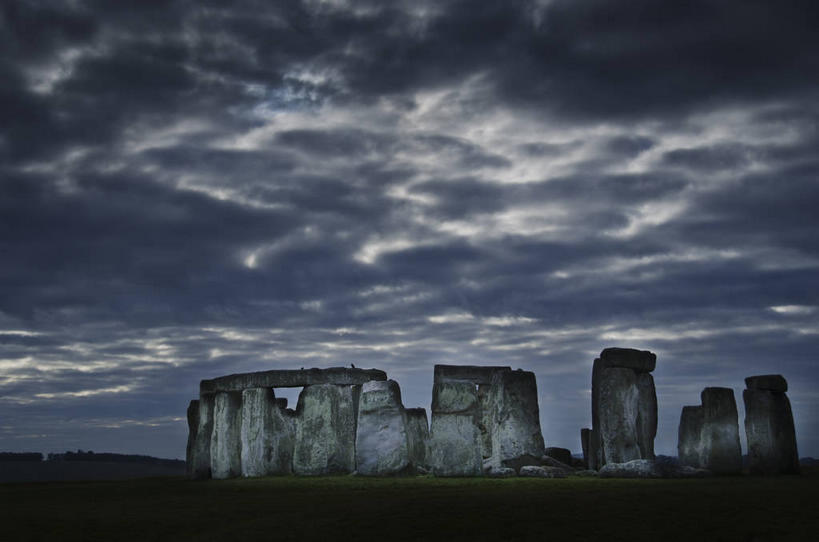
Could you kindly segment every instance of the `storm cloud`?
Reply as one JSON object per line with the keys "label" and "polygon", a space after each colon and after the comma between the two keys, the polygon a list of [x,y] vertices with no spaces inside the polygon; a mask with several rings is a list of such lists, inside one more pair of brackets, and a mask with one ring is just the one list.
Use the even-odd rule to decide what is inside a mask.
{"label": "storm cloud", "polygon": [[434,363],[506,364],[536,372],[546,444],[579,450],[579,429],[590,424],[591,362],[604,346],[630,346],[656,351],[660,417],[657,452],[675,454],[680,406],[697,403],[704,386],[744,387],[744,376],[780,372],[789,380],[801,455],[819,455],[819,376],[815,356],[819,346],[819,158],[819,6],[814,2],[636,1],[414,2],[292,0],[277,2],[5,2],[0,15],[0,449],[50,451],[76,448],[183,457],[186,406],[203,378],[251,370],[356,364],[382,368],[400,382],[407,406],[429,406]]}

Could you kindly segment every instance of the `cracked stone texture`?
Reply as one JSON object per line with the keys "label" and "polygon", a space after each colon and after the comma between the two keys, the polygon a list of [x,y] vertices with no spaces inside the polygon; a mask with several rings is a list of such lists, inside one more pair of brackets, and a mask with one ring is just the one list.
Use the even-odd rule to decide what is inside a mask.
{"label": "cracked stone texture", "polygon": [[241,450],[241,465],[242,475],[247,477],[286,474],[292,473],[292,460],[295,436],[295,420],[279,405],[283,404],[277,400],[273,390],[269,388],[254,388],[242,391]]}
{"label": "cracked stone texture", "polygon": [[215,396],[213,394],[201,395],[198,404],[198,428],[196,432],[196,437],[192,454],[193,467],[192,468],[192,477],[198,479],[207,479],[211,477],[211,440],[213,429],[213,420]]}
{"label": "cracked stone texture", "polygon": [[733,474],[740,473],[742,469],[742,458],[739,435],[738,422],[738,414],[733,390],[729,388],[709,387],[704,389],[701,395],[703,418],[703,423],[700,435],[700,442],[701,458],[699,466],[718,474]]}
{"label": "cracked stone texture", "polygon": [[535,464],[544,454],[544,441],[541,433],[536,380],[533,372],[519,371],[497,372],[493,377],[487,401],[491,422],[492,454],[491,459],[493,464],[519,469],[524,464]]}
{"label": "cracked stone texture", "polygon": [[356,440],[356,471],[362,475],[391,475],[408,472],[410,468],[410,456],[406,418],[402,404],[399,384],[393,380],[367,382],[362,386],[359,404]]}
{"label": "cracked stone texture", "polygon": [[432,416],[427,454],[427,462],[435,476],[479,476],[482,471],[482,462],[479,423],[480,413],[476,385],[468,382],[446,382],[433,384]]}
{"label": "cracked stone texture", "polygon": [[744,422],[748,444],[749,468],[750,472],[758,474],[795,474],[799,472],[798,452],[791,406],[787,395],[783,392],[755,389],[745,389],[743,393],[745,408],[745,418]]}
{"label": "cracked stone texture", "polygon": [[405,410],[410,461],[412,465],[415,469],[427,467],[426,453],[429,436],[429,428],[426,410],[423,408],[411,408]]}
{"label": "cracked stone texture", "polygon": [[213,430],[211,438],[210,454],[211,466],[211,476],[215,479],[221,479],[237,477],[241,475],[241,438],[240,440],[242,396],[242,392],[220,392],[215,395],[213,421]]}
{"label": "cracked stone texture", "polygon": [[319,384],[305,387],[299,397],[296,412],[296,432],[293,461],[293,470],[295,474],[310,475],[319,475],[341,473],[352,473],[355,469],[355,444],[358,403],[361,386],[343,386],[331,384]]}

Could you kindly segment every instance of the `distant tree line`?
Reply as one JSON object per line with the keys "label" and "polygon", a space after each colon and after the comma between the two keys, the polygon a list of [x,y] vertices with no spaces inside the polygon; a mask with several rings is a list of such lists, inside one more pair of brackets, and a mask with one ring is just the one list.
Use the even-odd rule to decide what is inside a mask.
{"label": "distant tree line", "polygon": [[43,460],[43,454],[35,452],[24,452],[20,453],[14,452],[0,452],[0,462],[30,462],[34,461],[39,462]]}
{"label": "distant tree line", "polygon": [[185,465],[183,460],[157,458],[151,456],[131,454],[103,453],[97,453],[90,451],[77,450],[76,452],[68,451],[61,453],[48,453],[48,461],[72,461],[95,462],[134,463],[144,464],[174,466]]}

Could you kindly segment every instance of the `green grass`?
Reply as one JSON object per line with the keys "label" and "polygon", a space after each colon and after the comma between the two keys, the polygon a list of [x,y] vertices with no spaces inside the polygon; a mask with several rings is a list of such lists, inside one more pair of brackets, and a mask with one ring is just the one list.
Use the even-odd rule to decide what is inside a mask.
{"label": "green grass", "polygon": [[163,478],[110,482],[81,482],[0,484],[0,540],[215,540],[233,542],[249,540],[431,540],[498,540],[717,541],[819,540],[819,474],[815,471],[799,476],[772,478],[742,477],[685,480],[607,480],[591,478],[545,479],[438,479],[429,477],[382,479],[351,477],[303,478],[292,477],[198,482],[177,478]]}

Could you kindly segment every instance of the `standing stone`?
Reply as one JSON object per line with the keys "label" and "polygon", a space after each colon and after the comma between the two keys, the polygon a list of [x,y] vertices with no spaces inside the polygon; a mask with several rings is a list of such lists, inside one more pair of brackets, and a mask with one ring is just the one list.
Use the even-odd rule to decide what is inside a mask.
{"label": "standing stone", "polygon": [[[636,425],[638,446],[640,450],[640,458],[645,459],[655,459],[654,446],[654,442],[657,431],[657,399],[653,376],[647,372],[641,372],[637,374],[638,405]],[[656,361],[656,357],[651,358]],[[649,365],[653,368],[653,363]]]}
{"label": "standing stone", "polygon": [[697,468],[701,467],[701,454],[700,437],[704,421],[703,406],[683,406],[681,414],[680,423],[678,431],[678,458],[681,464]]}
{"label": "standing stone", "polygon": [[590,437],[591,429],[587,428],[581,428],[581,444],[583,459],[584,467],[588,470],[590,467],[589,458],[590,450],[589,446],[590,442]]}
{"label": "standing stone", "polygon": [[746,379],[747,388],[743,393],[746,414],[744,423],[748,442],[749,469],[752,473],[765,474],[795,474],[799,472],[799,463],[794,424],[790,402],[785,392],[787,385],[784,378],[778,375],[766,375],[762,377],[751,377]]}
{"label": "standing stone", "polygon": [[589,435],[589,468],[599,469],[608,462],[622,463],[637,459],[654,460],[654,442],[657,426],[657,401],[653,378],[649,373],[656,367],[656,355],[648,351],[622,348],[607,348],[602,351],[600,357],[595,360],[592,372],[592,429]]}
{"label": "standing stone", "polygon": [[193,464],[192,476],[196,479],[206,479],[211,478],[211,440],[213,429],[213,422],[215,395],[211,394],[204,394],[200,396],[198,404],[198,428],[194,445],[194,449],[192,454]]}
{"label": "standing stone", "polygon": [[275,398],[274,391],[269,388],[253,388],[242,391],[241,437],[241,468],[243,476],[263,476],[279,474],[289,474],[292,470],[292,460],[295,436],[295,421],[281,406],[281,402]]}
{"label": "standing stone", "polygon": [[240,440],[242,396],[242,392],[221,392],[215,394],[213,421],[213,431],[211,439],[210,455],[211,463],[211,474],[214,479],[221,479],[241,476],[241,438]]}
{"label": "standing stone", "polygon": [[187,419],[189,432],[186,449],[186,474],[192,478],[194,471],[194,456],[198,430],[199,426],[199,400],[191,400],[187,412]]}
{"label": "standing stone", "polygon": [[361,386],[344,386],[329,384],[319,384],[305,387],[299,397],[296,412],[296,433],[293,462],[293,473],[307,475],[319,475],[341,473],[352,473],[355,469],[355,445],[358,402]]}
{"label": "standing stone", "polygon": [[488,402],[491,422],[492,454],[490,463],[494,466],[512,467],[518,470],[524,465],[537,465],[544,454],[544,441],[541,433],[536,381],[534,373],[518,370],[498,372],[493,375]]}
{"label": "standing stone", "polygon": [[434,474],[438,476],[476,476],[482,473],[481,436],[478,426],[481,414],[479,407],[476,385],[468,382],[436,382],[433,386],[432,415],[427,460]]}
{"label": "standing stone", "polygon": [[399,386],[394,380],[368,382],[362,385],[358,414],[358,424],[355,443],[356,471],[363,475],[393,475],[407,472],[410,468],[410,457],[406,421]]}
{"label": "standing stone", "polygon": [[701,461],[699,466],[719,474],[733,474],[741,472],[742,462],[738,425],[738,414],[733,390],[729,388],[708,387],[704,389],[701,395],[703,418],[703,423],[700,435]]}
{"label": "standing stone", "polygon": [[405,411],[410,462],[415,470],[426,470],[427,466],[426,456],[426,452],[429,436],[429,426],[425,408],[410,408]]}

